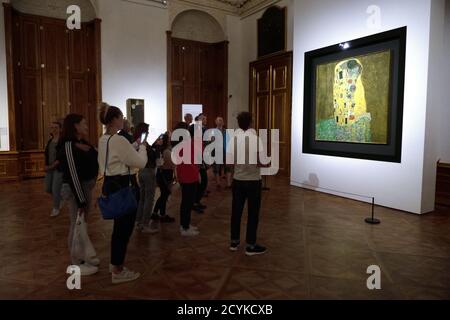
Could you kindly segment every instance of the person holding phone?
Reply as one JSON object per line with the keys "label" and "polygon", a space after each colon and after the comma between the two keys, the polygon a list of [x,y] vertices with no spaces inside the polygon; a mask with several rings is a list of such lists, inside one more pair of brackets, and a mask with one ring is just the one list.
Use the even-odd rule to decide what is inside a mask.
{"label": "person holding phone", "polygon": [[140,196],[136,221],[137,229],[143,233],[150,234],[154,234],[159,232],[159,226],[158,219],[152,215],[155,195],[156,187],[156,162],[158,158],[157,143],[156,141],[154,145],[150,146],[147,142],[149,131],[149,125],[145,123],[141,123],[137,125],[134,137],[134,140],[138,143],[144,144],[146,148],[148,160],[145,167],[138,172],[138,179],[140,187]]}
{"label": "person holding phone", "polygon": [[[106,196],[114,193],[124,188],[128,188],[130,183],[130,167],[137,168],[144,168],[147,162],[147,153],[145,145],[140,144],[137,150],[131,145],[127,139],[117,134],[123,127],[123,113],[119,108],[103,103],[100,109],[100,120],[102,124],[106,126],[106,133],[99,140],[99,148],[98,161],[100,168],[100,172],[105,173],[103,190]],[[126,255],[129,241],[134,229],[136,218],[136,212],[128,212],[128,213],[114,220],[113,232],[111,238],[111,261],[110,270],[112,273],[112,283],[117,284],[136,280],[140,277],[140,273],[127,269],[124,265]],[[105,169],[107,150],[108,156],[107,166]]]}

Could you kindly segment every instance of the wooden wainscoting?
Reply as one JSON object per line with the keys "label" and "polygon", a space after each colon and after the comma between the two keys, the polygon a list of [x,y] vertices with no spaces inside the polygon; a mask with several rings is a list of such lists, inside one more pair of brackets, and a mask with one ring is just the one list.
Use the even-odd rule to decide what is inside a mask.
{"label": "wooden wainscoting", "polygon": [[22,151],[19,156],[19,160],[21,167],[21,178],[40,178],[46,176],[44,171],[45,167],[45,153],[41,151]]}
{"label": "wooden wainscoting", "polygon": [[437,171],[436,188],[436,205],[445,206],[450,207],[450,164],[438,163]]}
{"label": "wooden wainscoting", "polygon": [[41,178],[45,176],[44,167],[45,169],[45,156],[43,151],[23,151],[19,152],[0,152],[0,181],[16,181],[21,179],[36,178]]}
{"label": "wooden wainscoting", "polygon": [[0,152],[0,181],[14,181],[20,179],[20,167],[18,157],[19,159],[19,152]]}

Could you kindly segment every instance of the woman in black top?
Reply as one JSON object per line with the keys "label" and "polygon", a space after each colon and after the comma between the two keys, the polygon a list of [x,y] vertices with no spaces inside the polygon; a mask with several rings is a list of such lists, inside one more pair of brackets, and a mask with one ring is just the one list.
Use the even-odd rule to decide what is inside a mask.
{"label": "woman in black top", "polygon": [[[61,193],[64,200],[68,202],[71,222],[68,242],[69,250],[72,250],[72,245],[75,225],[78,214],[83,215],[86,219],[92,207],[92,192],[95,185],[99,170],[97,158],[98,156],[97,150],[85,140],[88,135],[88,128],[86,120],[81,115],[75,114],[70,114],[65,118],[61,140],[58,149],[58,160],[60,163],[60,169],[63,173],[63,184]],[[91,275],[98,272],[98,266],[100,262],[97,257],[86,257],[82,260],[77,257],[73,257],[73,251],[71,253],[72,264],[80,266],[82,275]]]}

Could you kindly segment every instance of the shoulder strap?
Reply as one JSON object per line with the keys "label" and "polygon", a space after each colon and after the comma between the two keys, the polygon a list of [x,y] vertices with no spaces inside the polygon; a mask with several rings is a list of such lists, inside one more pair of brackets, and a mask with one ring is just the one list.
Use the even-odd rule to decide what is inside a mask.
{"label": "shoulder strap", "polygon": [[106,151],[105,164],[104,177],[106,177],[107,167],[108,163],[109,149],[109,143],[111,139],[114,135],[111,135],[107,142],[107,147]]}

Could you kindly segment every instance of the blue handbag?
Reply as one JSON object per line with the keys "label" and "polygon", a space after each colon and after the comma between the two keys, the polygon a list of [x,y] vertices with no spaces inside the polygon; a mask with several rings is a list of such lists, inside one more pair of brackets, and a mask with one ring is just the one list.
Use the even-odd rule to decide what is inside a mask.
{"label": "blue handbag", "polygon": [[[119,186],[117,191],[111,193],[107,191],[106,182],[104,183],[102,195],[98,200],[98,204],[102,214],[103,219],[107,220],[111,220],[122,217],[122,216],[136,212],[138,205],[137,203],[135,189],[131,185],[131,176],[129,173],[129,186],[124,188]],[[108,162],[109,148],[109,143],[113,135],[108,140],[107,145],[105,167],[104,176],[106,180],[106,174]]]}

